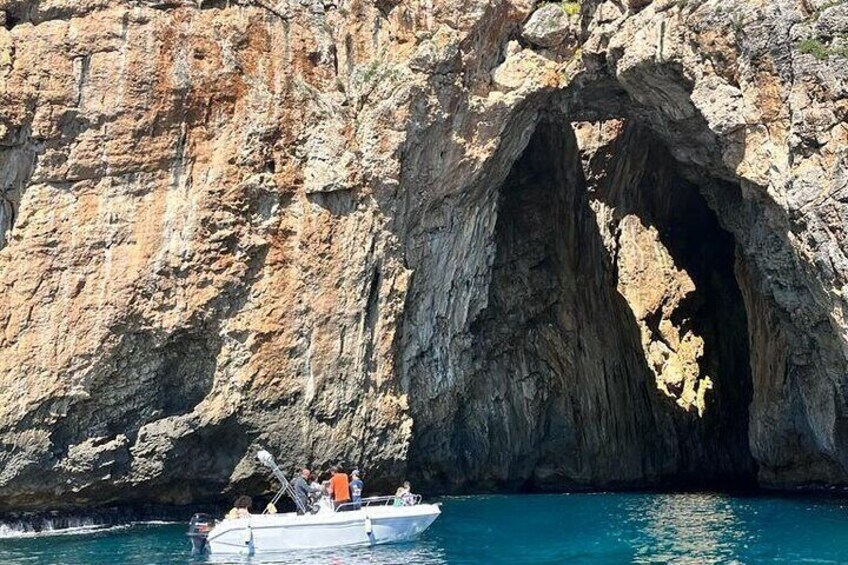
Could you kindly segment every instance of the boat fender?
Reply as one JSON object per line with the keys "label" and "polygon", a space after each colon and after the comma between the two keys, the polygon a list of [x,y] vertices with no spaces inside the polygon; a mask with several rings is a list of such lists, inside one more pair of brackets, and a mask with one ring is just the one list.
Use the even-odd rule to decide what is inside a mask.
{"label": "boat fender", "polygon": [[372,533],[372,522],[370,516],[366,516],[365,521],[365,528],[366,534],[370,536]]}

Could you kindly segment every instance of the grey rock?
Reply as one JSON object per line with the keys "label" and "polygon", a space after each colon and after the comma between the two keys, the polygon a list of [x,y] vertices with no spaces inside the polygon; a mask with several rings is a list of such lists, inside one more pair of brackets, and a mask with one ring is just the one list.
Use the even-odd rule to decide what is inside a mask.
{"label": "grey rock", "polygon": [[826,8],[820,13],[815,25],[815,29],[819,36],[827,38],[833,38],[848,33],[848,4],[844,3],[840,3]]}
{"label": "grey rock", "polygon": [[522,29],[522,35],[524,39],[535,46],[549,48],[555,47],[559,45],[575,32],[571,18],[557,3],[545,4],[533,13]]}

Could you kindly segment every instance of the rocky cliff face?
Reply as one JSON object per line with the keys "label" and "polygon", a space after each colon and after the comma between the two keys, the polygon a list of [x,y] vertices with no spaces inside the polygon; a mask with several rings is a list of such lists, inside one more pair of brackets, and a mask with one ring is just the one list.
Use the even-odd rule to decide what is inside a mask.
{"label": "rocky cliff face", "polygon": [[541,4],[530,0],[460,1],[128,0],[0,0],[0,512],[123,502],[188,503],[268,485],[253,456],[259,445],[271,448],[283,464],[322,467],[339,460],[366,466],[375,487],[404,475],[440,490],[708,484],[783,487],[848,484],[848,237],[844,232],[848,214],[848,3],[823,1],[617,0]]}

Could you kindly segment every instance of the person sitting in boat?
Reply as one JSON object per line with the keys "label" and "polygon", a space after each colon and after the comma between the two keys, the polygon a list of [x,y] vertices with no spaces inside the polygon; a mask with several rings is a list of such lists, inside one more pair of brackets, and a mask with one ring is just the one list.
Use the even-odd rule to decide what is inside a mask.
{"label": "person sitting in boat", "polygon": [[246,495],[240,495],[234,502],[234,506],[227,514],[224,518],[229,520],[248,517],[250,514],[250,510],[252,506],[252,499]]}
{"label": "person sitting in boat", "polygon": [[410,506],[414,505],[414,496],[411,492],[411,486],[409,481],[405,481],[402,486],[397,489],[393,503],[393,506]]}
{"label": "person sitting in boat", "polygon": [[322,495],[324,490],[324,486],[318,479],[320,472],[312,472],[311,475],[312,480],[309,485],[310,486],[310,490],[313,494]]}
{"label": "person sitting in boat", "polygon": [[[400,486],[396,491],[393,502],[393,506],[399,507],[404,505],[403,497],[407,492],[406,486]],[[408,484],[407,482],[403,484]]]}
{"label": "person sitting in boat", "polygon": [[333,466],[330,471],[331,473],[330,486],[331,494],[336,510],[343,504],[350,502],[351,498],[350,493],[350,486],[348,474],[344,473],[340,466]]}
{"label": "person sitting in boat", "polygon": [[403,483],[404,493],[402,496],[403,506],[410,506],[414,505],[415,498],[411,490],[411,486],[409,481],[406,481]]}
{"label": "person sitting in boat", "polygon": [[330,493],[330,481],[324,481],[319,487],[320,491],[317,492],[318,499],[315,504],[317,507],[317,513],[320,514],[331,512],[333,511],[333,505]]}
{"label": "person sitting in boat", "polygon": [[327,491],[325,485],[318,481],[317,478],[320,473],[316,471],[317,472],[310,472],[311,480],[308,486],[307,511],[309,513],[316,513],[320,510],[322,506],[321,504],[323,499],[328,497]]}
{"label": "person sitting in boat", "polygon": [[354,509],[361,509],[361,498],[364,487],[364,483],[361,479],[359,470],[352,470],[351,477],[350,488]]}
{"label": "person sitting in boat", "polygon": [[311,474],[308,468],[303,468],[300,473],[292,482],[292,486],[294,491],[296,501],[297,513],[300,515],[304,514],[310,506],[310,487],[308,483]]}

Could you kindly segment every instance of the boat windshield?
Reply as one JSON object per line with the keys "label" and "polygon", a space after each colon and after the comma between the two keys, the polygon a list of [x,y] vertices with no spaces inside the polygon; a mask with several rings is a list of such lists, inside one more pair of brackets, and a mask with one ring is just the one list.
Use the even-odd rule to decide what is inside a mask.
{"label": "boat windshield", "polygon": [[363,498],[358,501],[345,502],[337,506],[335,510],[337,512],[343,511],[356,510],[367,507],[380,506],[414,506],[421,503],[422,497],[420,494],[410,494],[403,497],[394,495]]}

